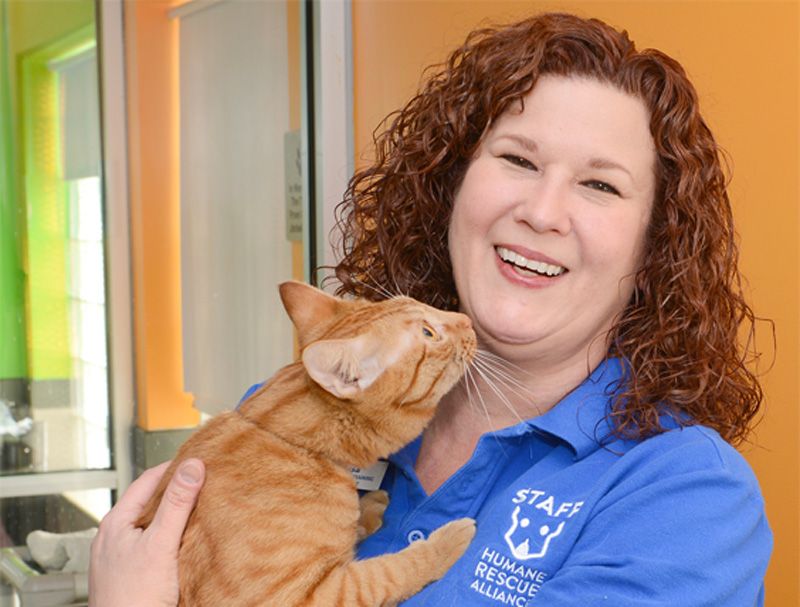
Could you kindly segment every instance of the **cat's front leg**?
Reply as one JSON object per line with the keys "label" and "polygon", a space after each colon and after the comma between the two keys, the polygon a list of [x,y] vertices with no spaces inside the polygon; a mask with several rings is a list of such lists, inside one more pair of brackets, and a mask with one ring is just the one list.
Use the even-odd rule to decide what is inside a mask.
{"label": "cat's front leg", "polygon": [[395,604],[418,592],[426,585],[441,578],[466,550],[475,533],[475,523],[473,519],[464,518],[450,522],[433,532],[428,539],[415,542],[399,552],[359,561],[352,561],[331,571],[319,584],[303,607],[387,607]]}
{"label": "cat's front leg", "polygon": [[372,534],[380,528],[382,524],[383,515],[388,505],[389,501],[388,492],[381,490],[376,490],[364,494],[359,500],[359,517],[357,529],[357,541],[361,541],[366,537]]}

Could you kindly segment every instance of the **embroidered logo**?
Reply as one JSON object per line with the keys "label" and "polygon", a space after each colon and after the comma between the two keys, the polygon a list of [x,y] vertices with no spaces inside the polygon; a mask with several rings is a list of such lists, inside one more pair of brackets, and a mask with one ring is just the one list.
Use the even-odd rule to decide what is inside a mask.
{"label": "embroidered logo", "polygon": [[554,496],[548,495],[544,491],[533,489],[520,489],[512,500],[515,506],[512,512],[510,526],[503,536],[513,556],[519,560],[539,559],[545,556],[552,540],[561,534],[568,519],[578,513],[584,502],[556,501]]}
{"label": "embroidered logo", "polygon": [[531,522],[528,517],[519,518],[521,507],[517,505],[512,514],[512,525],[504,536],[506,542],[515,558],[522,560],[526,560],[543,557],[546,553],[551,540],[562,532],[565,522],[560,522],[552,531],[549,524],[545,523],[532,533],[525,533],[523,542],[515,543],[513,536],[518,528],[527,529]]}

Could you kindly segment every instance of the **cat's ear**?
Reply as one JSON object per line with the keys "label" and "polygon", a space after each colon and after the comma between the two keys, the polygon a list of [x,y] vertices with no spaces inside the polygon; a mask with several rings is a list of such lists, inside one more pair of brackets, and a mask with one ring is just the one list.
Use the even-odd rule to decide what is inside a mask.
{"label": "cat's ear", "polygon": [[290,318],[297,329],[299,342],[301,348],[305,346],[309,335],[314,327],[319,327],[320,323],[336,315],[340,304],[340,300],[310,285],[296,281],[287,281],[279,285],[280,296],[284,306]]}
{"label": "cat's ear", "polygon": [[311,378],[320,386],[338,398],[346,400],[355,398],[358,394],[370,386],[384,371],[391,362],[387,357],[379,355],[380,349],[374,336],[367,334],[353,338],[325,340],[314,342],[303,350],[302,361]]}

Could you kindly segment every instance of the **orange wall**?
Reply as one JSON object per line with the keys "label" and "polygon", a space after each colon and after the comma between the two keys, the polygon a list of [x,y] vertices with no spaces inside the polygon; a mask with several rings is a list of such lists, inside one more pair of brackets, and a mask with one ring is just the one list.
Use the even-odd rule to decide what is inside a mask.
{"label": "orange wall", "polygon": [[168,19],[167,11],[178,1],[125,2],[129,153],[129,171],[136,368],[137,424],[147,430],[194,426],[199,420],[199,413],[192,408],[192,395],[183,392],[182,348],[181,341],[179,172],[178,71],[178,21]]}
{"label": "orange wall", "polygon": [[[656,47],[682,62],[699,91],[704,114],[719,142],[732,156],[734,175],[730,190],[741,241],[741,268],[749,280],[750,297],[757,314],[776,321],[778,348],[774,366],[764,378],[766,405],[764,417],[755,434],[754,445],[742,449],[759,476],[775,538],[775,549],[767,579],[767,606],[800,605],[798,586],[798,483],[800,476],[798,444],[800,388],[798,381],[800,267],[798,199],[798,6],[797,2],[691,2],[656,0],[632,2],[537,2],[465,1],[387,2],[354,0],[353,15],[355,138],[357,157],[369,156],[372,131],[386,114],[399,107],[417,90],[423,67],[444,60],[448,51],[460,44],[468,31],[481,24],[508,22],[540,11],[558,10],[597,17],[628,31],[639,48]],[[772,358],[769,326],[759,326],[759,344],[766,349],[764,369]]]}

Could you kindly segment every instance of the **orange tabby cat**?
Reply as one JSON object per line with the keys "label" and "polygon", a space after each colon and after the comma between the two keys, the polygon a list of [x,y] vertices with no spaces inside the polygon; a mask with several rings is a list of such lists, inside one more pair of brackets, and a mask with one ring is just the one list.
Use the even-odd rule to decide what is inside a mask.
{"label": "orange tabby cat", "polygon": [[442,576],[463,553],[476,531],[472,519],[455,520],[397,553],[355,562],[353,549],[359,536],[377,529],[387,500],[379,493],[367,494],[361,516],[351,466],[366,467],[414,439],[431,419],[437,402],[459,379],[475,353],[476,343],[469,319],[462,314],[443,312],[405,297],[378,302],[340,300],[302,283],[291,282],[280,285],[281,297],[299,335],[302,359],[284,368],[236,410],[211,419],[183,445],[137,525],[145,528],[150,523],[176,463],[187,457],[200,457],[206,464],[206,481],[184,535],[179,555],[180,606],[370,607],[396,604]]}

